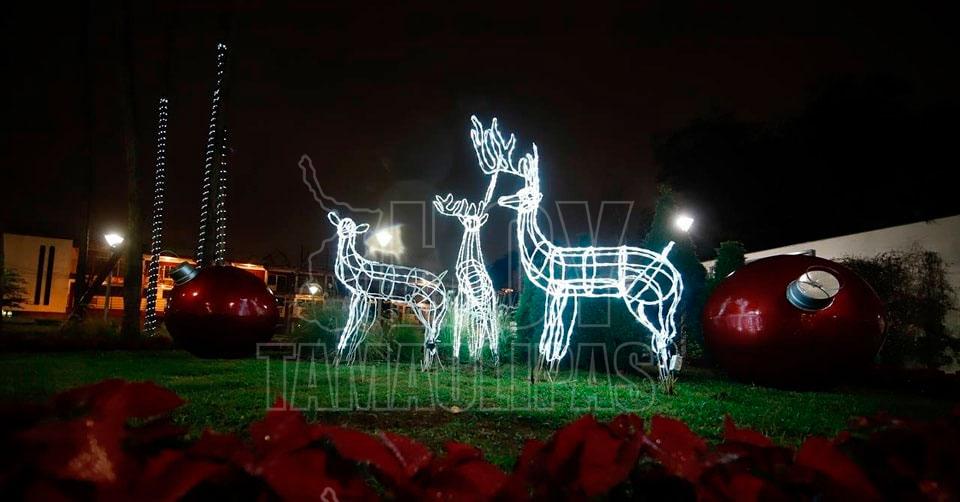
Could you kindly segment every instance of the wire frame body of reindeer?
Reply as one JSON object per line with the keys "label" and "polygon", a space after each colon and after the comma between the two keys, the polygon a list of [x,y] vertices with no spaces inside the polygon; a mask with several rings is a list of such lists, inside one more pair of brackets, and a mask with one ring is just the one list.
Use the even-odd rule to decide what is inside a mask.
{"label": "wire frame body of reindeer", "polygon": [[496,295],[484,261],[479,234],[488,217],[487,209],[495,189],[499,173],[509,165],[515,143],[513,135],[506,142],[498,130],[496,118],[489,129],[484,129],[477,117],[471,116],[473,127],[470,134],[481,171],[490,178],[483,200],[473,203],[465,199],[454,201],[452,194],[435,197],[434,206],[439,213],[457,218],[464,229],[455,267],[457,290],[453,305],[453,355],[455,360],[459,360],[462,333],[466,331],[468,338],[468,351],[472,360],[477,361],[481,360],[484,344],[488,345],[495,361],[499,361],[498,340],[500,332]]}
{"label": "wire frame body of reindeer", "polygon": [[[327,217],[337,229],[338,239],[335,272],[336,277],[350,293],[348,318],[338,341],[336,361],[354,362],[358,348],[368,333],[376,317],[376,302],[381,301],[391,301],[405,304],[410,307],[425,331],[423,368],[428,370],[437,358],[437,339],[446,311],[446,292],[442,280],[446,272],[437,275],[424,269],[377,262],[363,257],[356,249],[356,236],[369,230],[369,224],[358,225],[350,218],[341,218],[334,212],[330,212]],[[372,317],[370,305],[374,305]]]}
{"label": "wire frame body of reindeer", "polygon": [[554,370],[567,353],[577,313],[579,298],[622,298],[634,318],[651,333],[651,350],[657,356],[660,379],[668,378],[672,370],[679,368],[679,357],[670,355],[670,348],[677,332],[676,318],[683,287],[680,274],[667,257],[674,244],[670,242],[662,251],[657,252],[633,246],[587,247],[561,247],[550,242],[539,229],[536,217],[542,195],[540,191],[537,148],[534,143],[532,153],[527,154],[515,165],[508,161],[502,171],[522,177],[526,185],[515,194],[498,198],[499,205],[517,210],[518,216],[516,232],[522,268],[532,284],[546,292],[544,325],[539,344],[540,357]]}

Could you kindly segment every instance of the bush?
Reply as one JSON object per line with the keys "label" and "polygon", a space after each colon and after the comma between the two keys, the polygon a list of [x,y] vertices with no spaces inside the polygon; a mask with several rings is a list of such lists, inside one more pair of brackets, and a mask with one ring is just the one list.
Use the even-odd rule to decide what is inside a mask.
{"label": "bush", "polygon": [[498,311],[498,318],[500,330],[498,345],[501,363],[509,363],[516,362],[515,352],[518,350],[518,333],[517,324],[515,320],[515,308],[500,305]]}
{"label": "bush", "polygon": [[946,315],[957,306],[955,293],[948,282],[946,268],[942,258],[936,253],[915,246],[907,250],[885,252],[871,258],[859,257],[846,257],[841,262],[865,279],[875,290],[885,306],[887,327],[885,339],[878,354],[879,363],[900,366],[913,366],[937,368],[950,362],[946,352],[951,348],[955,354],[960,350],[960,341],[950,336],[945,325]]}
{"label": "bush", "polygon": [[[585,370],[592,364],[597,371],[608,369],[613,372],[615,368],[626,369],[632,367],[631,358],[639,357],[640,362],[649,360],[649,333],[636,320],[621,300],[605,298],[578,298],[578,313],[569,352],[563,364],[576,364]],[[516,310],[513,315],[516,325],[516,333],[503,336],[512,336],[513,362],[519,364],[537,363],[539,338],[542,332],[545,301],[544,292],[524,277],[524,285]],[[591,346],[590,358],[579,353],[582,344]],[[624,343],[632,344],[630,350],[616,351]],[[598,345],[604,345],[604,350],[599,350]],[[616,355],[617,361],[612,360]]]}
{"label": "bush", "polygon": [[[627,370],[633,366],[631,359],[642,361],[650,361],[650,333],[633,316],[622,300],[614,298],[581,298],[579,302],[579,317],[575,334],[576,338],[571,342],[570,357],[577,358],[574,363],[581,369],[589,369],[591,365],[598,371]],[[587,350],[592,350],[591,357],[583,357]],[[580,347],[581,344],[593,344],[593,347]],[[625,344],[630,344],[623,350],[616,350]],[[598,345],[603,345],[604,349],[600,350]]]}
{"label": "bush", "polygon": [[717,256],[714,267],[710,272],[707,282],[707,297],[711,294],[716,287],[727,277],[739,268],[745,264],[745,247],[740,241],[725,241],[720,243],[720,247],[716,249]]}
{"label": "bush", "polygon": [[37,324],[20,324],[16,330],[7,329],[0,339],[0,348],[7,350],[42,351],[112,350],[161,350],[173,348],[173,342],[164,328],[160,330],[152,337],[140,336],[133,338],[121,337],[117,325],[110,321],[105,321],[98,315],[79,321],[66,321],[59,328]]}
{"label": "bush", "polygon": [[297,322],[291,334],[291,341],[300,344],[318,344],[324,346],[330,359],[334,357],[337,344],[341,331],[346,321],[347,316],[346,307],[337,302],[325,302],[321,304],[311,304],[303,308],[303,318]]}
{"label": "bush", "polygon": [[[372,362],[391,360],[409,361],[413,358],[422,358],[422,350],[424,331],[418,320],[412,315],[400,316],[395,309],[381,307],[378,316],[357,353],[357,359]],[[305,308],[305,318],[296,325],[291,337],[292,342],[306,344],[319,344],[325,347],[328,359],[332,361],[336,353],[337,344],[348,315],[347,306],[339,302],[326,302],[325,304]],[[449,360],[452,356],[450,344],[452,336],[453,313],[449,311],[441,327],[439,336],[441,356]],[[462,355],[468,351],[464,345]],[[462,343],[466,343],[465,336]]]}
{"label": "bush", "polygon": [[[516,359],[514,351],[518,349],[516,345],[516,337],[515,312],[511,308],[501,305],[497,313],[500,330],[498,338],[499,363],[510,363]],[[454,312],[450,309],[447,313],[439,335],[439,351],[442,358],[452,361]],[[474,364],[469,355],[469,332],[465,331],[461,333],[460,353],[460,362],[466,364]],[[481,363],[493,365],[497,363],[497,359],[493,355],[489,343],[485,342],[481,358]],[[418,330],[418,339],[422,341],[422,330]]]}
{"label": "bush", "polygon": [[[543,326],[546,293],[531,282],[524,275],[523,283],[516,309],[513,316],[516,324],[516,334],[512,353],[514,362],[526,364],[530,359],[536,360],[536,349]],[[531,347],[534,353],[530,354]]]}

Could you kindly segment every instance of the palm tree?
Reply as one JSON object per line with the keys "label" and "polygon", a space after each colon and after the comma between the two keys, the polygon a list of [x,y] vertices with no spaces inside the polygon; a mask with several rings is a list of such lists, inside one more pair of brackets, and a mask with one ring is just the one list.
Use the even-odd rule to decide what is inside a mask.
{"label": "palm tree", "polygon": [[117,65],[120,85],[119,102],[121,114],[121,123],[127,178],[127,226],[125,238],[124,275],[124,285],[123,289],[124,309],[121,334],[126,337],[137,337],[140,333],[140,319],[142,241],[141,229],[142,225],[140,182],[142,177],[142,171],[138,163],[137,150],[138,140],[136,128],[135,89],[133,82],[133,47],[127,24],[125,2],[120,2],[117,14],[117,34],[122,53],[121,63]]}

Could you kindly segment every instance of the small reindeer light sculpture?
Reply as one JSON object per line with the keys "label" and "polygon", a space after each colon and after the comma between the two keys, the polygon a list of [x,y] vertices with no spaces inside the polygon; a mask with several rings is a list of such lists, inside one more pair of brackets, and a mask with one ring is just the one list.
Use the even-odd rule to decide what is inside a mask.
{"label": "small reindeer light sculpture", "polygon": [[509,165],[515,144],[515,136],[505,141],[498,129],[497,120],[493,118],[490,129],[484,129],[482,124],[476,116],[470,116],[473,127],[470,134],[480,169],[490,178],[483,200],[473,203],[465,199],[454,201],[452,194],[435,197],[434,206],[439,213],[457,218],[464,229],[455,269],[458,287],[454,302],[453,353],[455,361],[459,359],[462,332],[468,331],[468,349],[470,357],[475,361],[481,360],[483,345],[487,343],[494,358],[498,362],[498,340],[500,329],[497,314],[497,301],[495,292],[484,262],[479,233],[488,218],[487,210],[494,192],[500,171]]}
{"label": "small reindeer light sculpture", "polygon": [[436,275],[424,269],[381,263],[364,258],[356,249],[356,236],[369,230],[369,224],[358,225],[350,218],[341,218],[334,212],[328,212],[328,219],[337,229],[338,240],[335,267],[335,276],[350,292],[350,304],[348,318],[338,343],[336,361],[337,365],[342,360],[352,362],[356,356],[356,350],[368,332],[372,321],[369,317],[370,305],[379,300],[399,302],[408,305],[425,329],[423,369],[429,369],[437,359],[437,337],[446,312],[446,292],[442,280],[446,272]]}
{"label": "small reindeer light sculpture", "polygon": [[542,195],[539,184],[537,146],[533,144],[531,153],[526,154],[515,166],[506,155],[497,161],[498,171],[523,177],[525,186],[513,195],[499,197],[498,204],[515,210],[518,214],[516,233],[523,269],[531,282],[546,293],[545,318],[539,345],[541,360],[550,364],[550,369],[556,369],[559,362],[567,353],[577,312],[579,298],[618,298],[623,300],[631,313],[651,334],[651,349],[658,358],[660,380],[668,380],[672,372],[679,364],[678,356],[670,356],[670,345],[676,334],[676,314],[683,288],[681,275],[666,257],[675,243],[670,242],[660,253],[628,245],[604,247],[561,247],[550,242],[539,229],[536,217]]}

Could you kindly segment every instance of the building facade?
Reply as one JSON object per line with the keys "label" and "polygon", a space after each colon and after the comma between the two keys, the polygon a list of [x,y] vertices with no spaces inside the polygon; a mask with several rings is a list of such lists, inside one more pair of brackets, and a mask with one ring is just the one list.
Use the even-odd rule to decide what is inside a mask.
{"label": "building facade", "polygon": [[[78,252],[71,239],[4,233],[3,240],[4,267],[16,273],[23,281],[26,296],[20,306],[5,314],[13,317],[65,319],[73,307],[73,284],[77,280],[76,273]],[[229,265],[245,270],[264,282],[277,297],[284,317],[297,316],[301,305],[322,300],[336,292],[335,279],[332,273],[315,271],[310,273],[279,267],[274,270],[258,264],[229,262]],[[93,285],[93,293],[87,305],[88,312],[105,312],[107,316],[120,318],[123,313],[123,261],[114,264],[114,272],[101,284]],[[194,259],[165,255],[159,258],[157,312],[165,312],[169,295],[175,283],[168,273],[184,261],[195,265]],[[111,249],[105,248],[91,248],[88,254],[89,274],[85,280],[89,282],[110,263]],[[145,312],[150,254],[142,254],[140,310]],[[318,285],[317,291],[313,294],[308,291],[308,285]],[[107,303],[107,282],[110,282],[109,307]]]}
{"label": "building facade", "polygon": [[76,250],[71,239],[4,233],[3,238],[4,267],[18,275],[22,279],[25,291],[25,297],[19,308],[11,310],[27,313],[35,317],[56,317],[65,313],[71,301],[72,274],[76,267]]}

